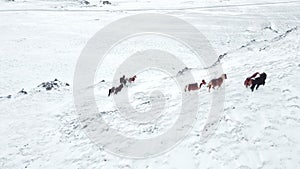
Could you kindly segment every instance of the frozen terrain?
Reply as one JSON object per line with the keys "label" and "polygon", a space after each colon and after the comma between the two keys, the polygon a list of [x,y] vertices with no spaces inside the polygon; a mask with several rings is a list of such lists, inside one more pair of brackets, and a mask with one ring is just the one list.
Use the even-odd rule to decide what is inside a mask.
{"label": "frozen terrain", "polygon": [[[0,129],[0,168],[8,169],[27,168],[61,168],[146,169],[196,169],[201,168],[208,169],[219,168],[234,169],[289,169],[300,168],[300,64],[300,1],[268,0],[259,1],[233,0],[174,1],[160,0],[112,0],[110,5],[104,5],[94,1],[87,5],[83,1],[19,0],[12,1],[0,0]],[[210,108],[211,94],[202,88],[198,93],[202,97],[198,119],[193,129],[186,138],[172,150],[160,156],[139,160],[132,160],[115,156],[96,146],[86,135],[77,119],[72,90],[75,66],[79,55],[89,39],[99,30],[113,21],[123,17],[146,12],[169,14],[185,20],[199,29],[208,39],[220,58],[220,62],[228,76],[224,84],[225,95],[224,112],[220,118],[220,123],[217,130],[207,142],[200,142],[200,136]],[[158,88],[166,92],[166,96],[170,99],[170,108],[157,126],[146,125],[142,126],[131,125],[119,119],[111,102],[106,96],[107,90],[111,85],[110,73],[103,68],[95,79],[95,91],[98,107],[115,128],[126,131],[131,137],[139,133],[143,138],[166,131],[165,127],[177,119],[170,115],[177,104],[176,86],[161,86],[154,82],[163,80],[170,84],[171,80],[159,75],[151,76],[151,72],[146,72],[129,87],[132,93],[142,90],[149,91]],[[242,85],[245,78],[258,71],[268,73],[266,84],[253,93]],[[130,98],[133,107],[142,111],[147,109],[148,98],[141,95],[135,95]],[[185,56],[185,50],[173,46],[169,43],[158,44],[162,48],[174,50],[179,55]],[[199,80],[209,78],[204,70],[192,66],[191,72],[199,75]],[[119,56],[117,50],[112,56]],[[50,86],[54,87],[50,91],[46,88]],[[143,45],[137,46],[143,50]],[[106,82],[99,83],[102,79]]]}

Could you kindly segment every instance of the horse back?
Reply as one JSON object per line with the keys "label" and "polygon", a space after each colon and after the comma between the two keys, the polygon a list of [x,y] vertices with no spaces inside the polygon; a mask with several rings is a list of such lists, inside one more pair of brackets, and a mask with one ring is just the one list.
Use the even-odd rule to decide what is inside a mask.
{"label": "horse back", "polygon": [[194,84],[189,84],[188,86],[188,90],[197,90],[198,88],[198,84],[196,83],[192,83]]}
{"label": "horse back", "polygon": [[223,78],[220,78],[216,79],[212,79],[210,83],[209,84],[213,86],[220,86],[223,82]]}

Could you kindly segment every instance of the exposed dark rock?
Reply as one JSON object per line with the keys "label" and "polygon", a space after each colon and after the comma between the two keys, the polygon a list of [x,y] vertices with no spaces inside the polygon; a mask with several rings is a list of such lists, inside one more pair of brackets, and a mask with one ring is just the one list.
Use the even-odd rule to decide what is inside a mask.
{"label": "exposed dark rock", "polygon": [[185,72],[189,70],[191,70],[191,68],[185,67],[185,68],[179,71],[178,70],[177,76],[181,75]]}
{"label": "exposed dark rock", "polygon": [[85,0],[81,1],[81,3],[85,5],[89,5],[91,3],[89,1]]}
{"label": "exposed dark rock", "polygon": [[105,5],[111,5],[111,2],[109,1],[103,1],[102,4]]}
{"label": "exposed dark rock", "polygon": [[64,83],[58,80],[59,79],[57,79],[52,80],[54,81],[44,82],[37,86],[39,88],[43,88],[48,91],[51,90],[56,90],[62,87],[64,87],[71,86],[67,83]]}
{"label": "exposed dark rock", "polygon": [[284,38],[294,31],[295,31],[299,28],[297,27],[298,26],[294,27],[286,31],[282,34],[281,34],[278,36],[272,39],[271,42],[278,41]]}
{"label": "exposed dark rock", "polygon": [[266,49],[270,46],[267,46],[260,48],[259,51],[267,50]]}
{"label": "exposed dark rock", "polygon": [[13,96],[11,95],[7,95],[9,96],[0,96],[0,99],[5,99],[5,98],[9,99]]}
{"label": "exposed dark rock", "polygon": [[254,43],[255,42],[257,41],[254,39],[251,40],[251,41],[246,44],[243,45],[239,48],[241,49],[247,47],[248,47]]}
{"label": "exposed dark rock", "polygon": [[25,88],[22,89],[22,90],[17,93],[20,94],[25,94],[25,95],[29,93],[23,89]]}
{"label": "exposed dark rock", "polygon": [[278,31],[274,29],[270,26],[268,26],[263,29],[267,30],[266,29],[273,31],[275,33],[280,33]]}
{"label": "exposed dark rock", "polygon": [[210,66],[208,67],[203,68],[205,69],[209,69],[219,64],[224,57],[228,55],[227,51],[226,53],[224,53],[220,55],[219,56],[217,61]]}

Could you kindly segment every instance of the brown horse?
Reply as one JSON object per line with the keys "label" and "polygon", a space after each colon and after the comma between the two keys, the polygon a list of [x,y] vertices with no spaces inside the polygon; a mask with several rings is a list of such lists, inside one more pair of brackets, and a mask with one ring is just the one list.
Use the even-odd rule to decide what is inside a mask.
{"label": "brown horse", "polygon": [[185,93],[187,91],[196,90],[200,89],[202,85],[205,85],[206,84],[205,80],[202,80],[202,81],[199,86],[198,88],[198,83],[189,84],[185,86]]}
{"label": "brown horse", "polygon": [[227,75],[226,74],[222,74],[221,77],[217,78],[218,79],[213,79],[209,82],[207,87],[209,88],[209,93],[210,91],[210,89],[213,88],[213,89],[217,86],[220,88],[224,80],[227,79]]}

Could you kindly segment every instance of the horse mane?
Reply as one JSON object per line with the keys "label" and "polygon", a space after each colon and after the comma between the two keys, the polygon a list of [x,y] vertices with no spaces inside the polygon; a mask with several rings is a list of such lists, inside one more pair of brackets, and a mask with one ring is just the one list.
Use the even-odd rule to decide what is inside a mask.
{"label": "horse mane", "polygon": [[252,79],[250,78],[255,78],[259,73],[260,72],[258,72],[254,73],[251,77],[248,78]]}
{"label": "horse mane", "polygon": [[221,77],[220,77],[214,80],[223,80],[227,78],[226,74],[222,74]]}

